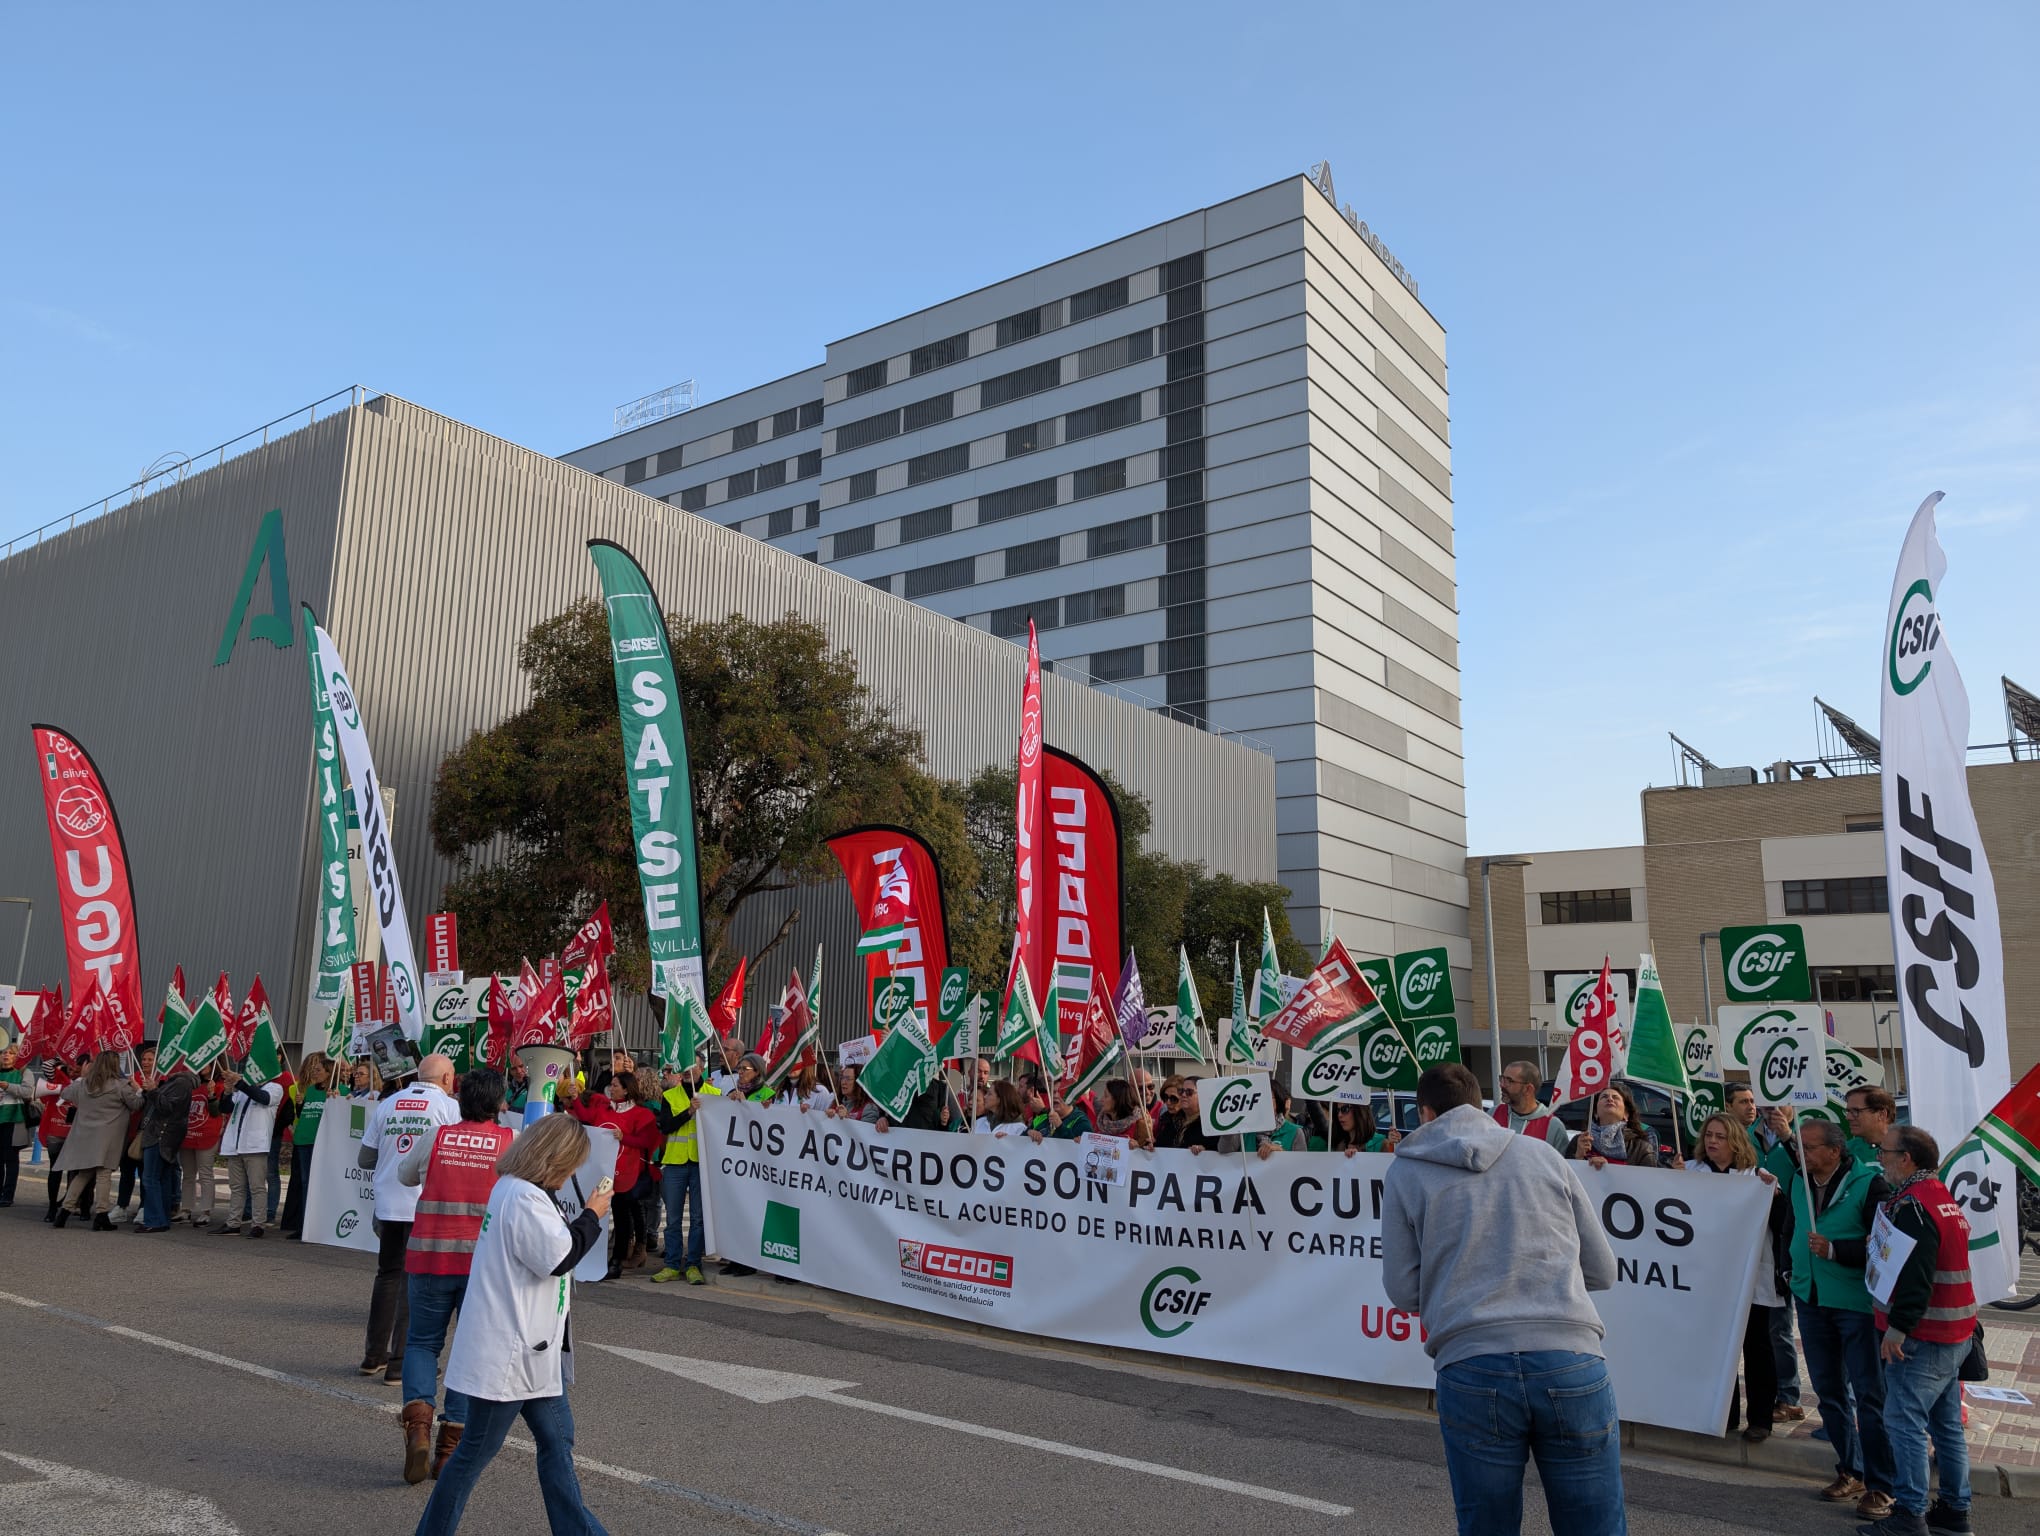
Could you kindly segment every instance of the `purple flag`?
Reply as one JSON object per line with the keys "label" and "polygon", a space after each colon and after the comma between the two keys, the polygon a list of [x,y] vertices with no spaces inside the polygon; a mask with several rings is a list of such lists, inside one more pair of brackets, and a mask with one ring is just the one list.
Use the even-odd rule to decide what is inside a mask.
{"label": "purple flag", "polygon": [[1115,1019],[1128,1049],[1135,1049],[1147,1034],[1148,1026],[1143,986],[1133,950],[1129,950],[1113,1005]]}

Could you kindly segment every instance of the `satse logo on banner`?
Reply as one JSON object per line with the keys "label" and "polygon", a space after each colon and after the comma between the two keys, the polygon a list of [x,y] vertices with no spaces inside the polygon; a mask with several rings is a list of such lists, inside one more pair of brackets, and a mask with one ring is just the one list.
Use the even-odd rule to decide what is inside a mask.
{"label": "satse logo on banner", "polygon": [[1262,1072],[1206,1080],[1200,1087],[1200,1116],[1205,1133],[1213,1135],[1227,1135],[1251,1132],[1271,1132],[1274,1128],[1274,1113],[1268,1073]]}

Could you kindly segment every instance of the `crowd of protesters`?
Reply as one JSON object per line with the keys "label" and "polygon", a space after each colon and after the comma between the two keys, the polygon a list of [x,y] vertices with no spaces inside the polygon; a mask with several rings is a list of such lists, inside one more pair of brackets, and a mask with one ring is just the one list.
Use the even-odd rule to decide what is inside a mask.
{"label": "crowd of protesters", "polygon": [[[1926,1132],[1900,1123],[1890,1094],[1868,1086],[1848,1094],[1846,1126],[1758,1106],[1747,1084],[1731,1084],[1689,1150],[1661,1145],[1643,1121],[1634,1091],[1619,1080],[1588,1102],[1583,1130],[1569,1130],[1545,1099],[1537,1065],[1517,1060],[1500,1074],[1501,1102],[1483,1112],[1498,1130],[1534,1138],[1561,1159],[1759,1180],[1772,1191],[1768,1217],[1751,1260],[1752,1296],[1726,1431],[1754,1443],[1805,1415],[1793,1336],[1796,1327],[1836,1472],[1820,1498],[1853,1507],[1879,1535],[1967,1532],[1969,1494],[1959,1375],[1982,1355],[1962,1214],[1936,1176],[1940,1151]],[[368,1120],[359,1161],[373,1172],[379,1249],[362,1370],[403,1386],[407,1478],[439,1477],[476,1413],[448,1365],[445,1408],[432,1441],[439,1361],[512,1140],[499,1121],[522,1111],[529,1083],[520,1063],[456,1077],[451,1061],[431,1055],[403,1082],[383,1083],[370,1062],[334,1063],[316,1051],[278,1078],[257,1085],[225,1063],[159,1074],[146,1046],[131,1060],[106,1052],[68,1065],[0,1050],[0,1207],[14,1204],[23,1160],[38,1140],[48,1167],[46,1222],[155,1235],[183,1221],[217,1234],[301,1236],[313,1138],[333,1099],[362,1104]],[[1034,1065],[995,1077],[990,1062],[967,1063],[960,1083],[939,1075],[895,1121],[860,1088],[856,1067],[811,1066],[775,1082],[763,1058],[729,1042],[717,1071],[653,1072],[618,1050],[558,1088],[560,1121],[611,1131],[620,1150],[602,1209],[613,1218],[606,1274],[612,1281],[659,1264],[650,1281],[705,1284],[698,1100],[722,1094],[872,1126],[1046,1140],[1108,1134],[1141,1148],[1255,1156],[1397,1152],[1415,1131],[1377,1120],[1376,1106],[1294,1099],[1275,1083],[1275,1131],[1215,1137],[1203,1127],[1200,1077],[1133,1070],[1072,1101]],[[1885,1303],[1865,1286],[1870,1233],[1880,1214],[1914,1243]],[[538,1437],[547,1498],[563,1493],[557,1446],[572,1442],[563,1402]],[[585,1223],[562,1221],[544,1251],[567,1244],[576,1263],[591,1243]],[[485,1462],[509,1427],[491,1404]],[[1938,1470],[1938,1498],[1928,1500],[1928,1444]],[[432,1518],[457,1521],[460,1495]],[[725,1276],[756,1273],[730,1260]]]}

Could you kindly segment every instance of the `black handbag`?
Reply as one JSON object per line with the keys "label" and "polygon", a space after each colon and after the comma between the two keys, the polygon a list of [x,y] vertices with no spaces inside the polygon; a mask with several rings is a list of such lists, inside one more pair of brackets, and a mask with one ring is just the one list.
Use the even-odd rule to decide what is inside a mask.
{"label": "black handbag", "polygon": [[1965,1356],[1958,1370],[1958,1379],[1964,1382],[1981,1383],[1988,1380],[1989,1366],[1986,1349],[1984,1328],[1979,1315]]}

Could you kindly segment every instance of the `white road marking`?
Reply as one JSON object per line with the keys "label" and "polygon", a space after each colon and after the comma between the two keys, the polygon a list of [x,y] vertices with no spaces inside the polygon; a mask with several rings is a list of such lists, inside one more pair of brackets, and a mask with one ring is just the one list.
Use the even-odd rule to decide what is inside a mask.
{"label": "white road marking", "polygon": [[[76,1311],[14,1293],[0,1292],[0,1301],[34,1310],[112,1335],[256,1377],[283,1386],[311,1392],[393,1416],[400,1412],[400,1404],[91,1317]],[[579,1470],[720,1511],[750,1523],[803,1536],[841,1536],[845,1533],[646,1473],[576,1454],[573,1461]],[[54,1526],[71,1536],[128,1536],[138,1528],[132,1511],[124,1508],[103,1524],[76,1524],[68,1507],[65,1520]],[[160,1526],[167,1536],[238,1536],[238,1530],[215,1513],[215,1525]],[[509,1436],[504,1445],[527,1454],[536,1454],[535,1442],[521,1436]],[[5,1488],[8,1509],[15,1508],[15,1491],[25,1485],[0,1485]],[[95,1474],[78,1474],[102,1485],[123,1482]],[[36,1470],[57,1465],[8,1456]]]}
{"label": "white road marking", "polygon": [[240,1531],[208,1499],[79,1468],[0,1450],[0,1458],[37,1474],[39,1481],[0,1483],[0,1504],[6,1511],[6,1529],[57,1530],[68,1536],[129,1536],[138,1531],[154,1536],[240,1536]]}
{"label": "white road marking", "polygon": [[1237,1481],[881,1403],[840,1395],[857,1384],[846,1382],[584,1341],[584,1347],[599,1349],[765,1406],[804,1397],[1006,1444],[1172,1480],[1333,1517],[1351,1516],[1353,1508],[1282,1490]]}

